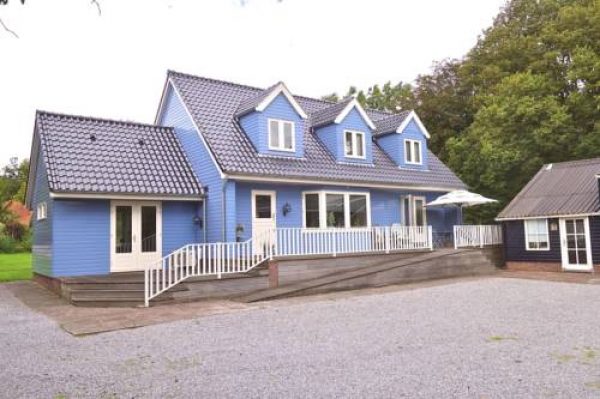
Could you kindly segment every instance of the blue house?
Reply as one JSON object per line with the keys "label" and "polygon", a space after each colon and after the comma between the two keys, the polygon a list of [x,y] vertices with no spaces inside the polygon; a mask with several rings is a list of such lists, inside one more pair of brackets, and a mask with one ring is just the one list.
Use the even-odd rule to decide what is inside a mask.
{"label": "blue house", "polygon": [[[430,248],[438,237],[450,236],[457,217],[455,208],[426,209],[425,203],[443,194],[466,186],[428,149],[429,133],[414,111],[393,113],[364,109],[355,98],[346,98],[337,103],[293,95],[283,82],[262,89],[169,71],[154,125],[37,112],[32,147],[27,203],[34,211],[33,267],[36,274],[52,278],[144,270],[150,265],[168,258],[167,270],[182,262],[199,269],[207,252],[220,250],[219,259],[237,259],[239,272],[258,253],[283,254],[336,254],[378,250]],[[193,248],[187,244],[208,245]]]}

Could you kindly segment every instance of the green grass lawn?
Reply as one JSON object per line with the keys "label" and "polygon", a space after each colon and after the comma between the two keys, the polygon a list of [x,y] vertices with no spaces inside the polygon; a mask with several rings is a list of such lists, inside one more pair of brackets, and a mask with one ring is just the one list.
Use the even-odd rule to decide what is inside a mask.
{"label": "green grass lawn", "polygon": [[26,280],[31,279],[32,274],[31,267],[31,253],[18,253],[14,254],[0,254],[0,282],[4,282],[20,280]]}

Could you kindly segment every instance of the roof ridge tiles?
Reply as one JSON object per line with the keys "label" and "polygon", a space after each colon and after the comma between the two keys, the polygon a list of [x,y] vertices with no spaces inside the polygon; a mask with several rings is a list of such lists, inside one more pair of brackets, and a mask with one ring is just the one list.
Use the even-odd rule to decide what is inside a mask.
{"label": "roof ridge tiles", "polygon": [[133,121],[121,120],[113,119],[102,117],[88,116],[75,114],[69,114],[49,111],[41,110],[36,110],[36,115],[39,117],[49,116],[52,117],[67,118],[75,120],[86,121],[109,123],[113,123],[123,125],[135,126],[140,127],[149,127],[159,129],[165,129],[173,132],[173,127],[148,123]]}

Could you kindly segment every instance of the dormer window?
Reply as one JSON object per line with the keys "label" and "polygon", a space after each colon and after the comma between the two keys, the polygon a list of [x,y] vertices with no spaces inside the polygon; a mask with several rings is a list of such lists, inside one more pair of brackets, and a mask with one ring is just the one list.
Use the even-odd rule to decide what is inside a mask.
{"label": "dormer window", "polygon": [[352,158],[365,158],[365,137],[364,132],[346,130],[344,134],[345,139],[345,156]]}
{"label": "dormer window", "polygon": [[295,147],[294,122],[274,119],[268,119],[269,149],[271,150],[284,151],[288,151],[292,152],[295,151]]}
{"label": "dormer window", "polygon": [[406,139],[404,140],[405,156],[405,163],[410,164],[421,165],[422,161],[421,142],[417,140]]}

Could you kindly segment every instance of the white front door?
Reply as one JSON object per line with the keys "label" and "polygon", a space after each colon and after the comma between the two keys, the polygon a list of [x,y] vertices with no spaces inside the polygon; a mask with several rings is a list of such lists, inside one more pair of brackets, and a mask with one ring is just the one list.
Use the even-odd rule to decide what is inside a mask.
{"label": "white front door", "polygon": [[589,220],[586,216],[585,218],[568,218],[560,219],[560,229],[561,245],[562,265],[564,270],[571,271],[591,271],[593,268],[590,244],[589,225]]}
{"label": "white front door", "polygon": [[111,201],[111,272],[138,271],[143,270],[148,265],[162,258],[162,211],[161,204],[157,202],[137,201]]}
{"label": "white front door", "polygon": [[252,233],[254,253],[263,253],[273,242],[274,234],[274,230],[276,226],[276,195],[274,191],[262,191],[252,190]]}

